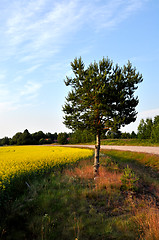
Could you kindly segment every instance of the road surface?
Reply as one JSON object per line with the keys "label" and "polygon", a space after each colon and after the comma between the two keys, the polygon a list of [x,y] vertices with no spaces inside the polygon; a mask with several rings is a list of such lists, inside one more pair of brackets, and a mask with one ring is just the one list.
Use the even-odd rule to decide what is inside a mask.
{"label": "road surface", "polygon": [[[118,150],[127,151],[140,152],[152,154],[156,154],[159,155],[159,147],[155,147],[143,146],[125,146],[109,145],[101,145],[101,149],[105,149],[112,150],[110,149]],[[61,146],[72,147],[89,148],[93,148],[94,150],[94,145],[63,145]]]}

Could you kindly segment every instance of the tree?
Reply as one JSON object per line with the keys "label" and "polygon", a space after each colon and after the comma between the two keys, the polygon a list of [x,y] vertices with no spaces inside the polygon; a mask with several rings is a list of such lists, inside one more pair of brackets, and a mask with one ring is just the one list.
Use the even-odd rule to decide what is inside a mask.
{"label": "tree", "polygon": [[151,135],[151,141],[155,143],[158,143],[159,141],[159,115],[155,116],[154,120],[153,127]]}
{"label": "tree", "polygon": [[122,133],[121,136],[122,139],[130,139],[131,137],[130,133],[124,132],[126,133]]}
{"label": "tree", "polygon": [[73,144],[80,143],[85,143],[92,142],[96,139],[94,139],[94,134],[92,134],[87,130],[82,130],[84,131],[80,130],[77,130],[75,131],[71,134],[69,142]]}
{"label": "tree", "polygon": [[13,136],[11,141],[12,145],[20,145],[20,139],[22,135],[22,133],[20,132],[18,132]]}
{"label": "tree", "polygon": [[154,117],[154,126],[155,126],[159,125],[159,115],[158,115]]}
{"label": "tree", "polygon": [[24,133],[19,132],[15,134],[12,138],[11,143],[13,145],[27,145],[32,144],[34,143],[32,135],[31,135],[27,129],[22,132]]}
{"label": "tree", "polygon": [[74,78],[66,77],[65,84],[71,87],[71,89],[66,98],[66,101],[63,110],[65,114],[64,118],[64,122],[67,127],[73,130],[79,129],[83,130],[86,129],[96,135],[95,155],[94,164],[94,174],[95,176],[99,174],[99,161],[100,141],[101,133],[106,132],[110,128],[117,129],[136,120],[137,113],[135,109],[139,101],[138,97],[134,97],[134,93],[137,88],[137,84],[143,81],[142,75],[133,68],[131,63],[128,61],[127,65],[122,67],[118,65],[113,66],[113,62],[107,58],[103,58],[99,63],[91,63],[86,69],[80,56],[79,60],[76,57],[71,64],[72,70],[74,74]]}
{"label": "tree", "polygon": [[45,138],[45,134],[41,131],[37,131],[39,132],[36,132],[32,134],[32,138],[37,142],[38,145],[40,140],[40,139]]}
{"label": "tree", "polygon": [[3,145],[10,145],[10,139],[7,137],[3,137],[5,138],[1,139],[0,144]]}
{"label": "tree", "polygon": [[150,139],[152,130],[153,128],[153,122],[151,118],[147,118],[144,122],[144,119],[142,119],[141,118],[140,123],[138,127],[138,135],[139,139]]}
{"label": "tree", "polygon": [[131,134],[131,139],[133,139],[137,138],[137,135],[133,130]]}
{"label": "tree", "polygon": [[57,138],[57,142],[60,144],[67,144],[68,142],[68,134],[64,132],[65,133],[59,133]]}

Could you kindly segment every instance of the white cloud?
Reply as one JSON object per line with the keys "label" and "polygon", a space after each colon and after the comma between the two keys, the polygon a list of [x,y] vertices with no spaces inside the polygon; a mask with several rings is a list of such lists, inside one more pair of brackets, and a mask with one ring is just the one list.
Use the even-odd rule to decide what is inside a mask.
{"label": "white cloud", "polygon": [[24,71],[26,72],[24,73],[29,74],[33,72],[39,68],[40,68],[41,64],[37,64],[37,65],[32,66]]}
{"label": "white cloud", "polygon": [[145,0],[131,0],[127,1],[123,0],[114,0],[110,1],[106,1],[108,2],[106,4],[102,4],[101,7],[97,7],[95,11],[93,10],[92,20],[95,21],[96,18],[96,22],[94,22],[97,29],[105,28],[110,29],[114,29],[114,27],[116,27],[122,22],[128,18],[128,17],[136,12],[141,9]]}
{"label": "white cloud", "polygon": [[[76,1],[64,1],[55,5],[50,0],[48,5],[43,3],[48,3],[45,1],[36,1],[36,5],[32,0],[27,6],[27,3],[25,7],[17,2],[18,7],[14,8],[12,13],[11,13],[6,25],[6,29],[5,33],[7,37],[8,41],[8,46],[12,49],[11,53],[16,53],[17,56],[22,54],[22,59],[26,59],[30,60],[30,53],[32,58],[39,57],[39,50],[45,52],[49,53],[50,49],[54,49],[57,51],[59,41],[63,43],[67,40],[61,36],[65,36],[71,31],[77,29],[81,15],[81,11],[77,7]],[[44,10],[39,6],[44,5]],[[55,50],[53,50],[54,54]]]}
{"label": "white cloud", "polygon": [[[61,77],[60,65],[63,67],[64,59],[58,66],[59,60],[53,60],[63,48],[63,46],[68,44],[76,32],[79,33],[83,28],[95,31],[102,28],[109,29],[113,28],[118,25],[133,13],[141,9],[145,0],[132,0],[128,1],[122,0],[110,0],[106,1],[100,0],[89,1],[81,0],[63,0],[59,1],[45,0],[32,0],[26,1],[16,0],[12,1],[8,0],[3,0],[0,4],[1,11],[0,22],[0,33],[2,37],[0,40],[0,50],[3,57],[0,60],[1,62],[5,61],[7,67],[8,63],[8,69],[7,74],[2,72],[0,76],[0,81],[5,84],[0,85],[0,100],[2,104],[1,109],[8,108],[9,110],[9,106],[20,106],[28,103],[29,99],[37,97],[45,78],[47,80],[57,75],[57,68],[59,71],[58,75]],[[29,81],[26,75],[42,68],[44,73],[47,68],[48,72],[47,75],[43,75],[44,79],[39,79],[38,84],[33,77]],[[49,69],[50,63],[47,62],[51,59],[55,65]],[[86,51],[91,51],[91,46],[90,49],[83,49]]]}
{"label": "white cloud", "polygon": [[[10,49],[7,53],[11,55],[15,54],[18,59],[23,61],[39,59],[39,51],[42,53],[41,56],[47,59],[50,55],[49,53],[51,48],[53,55],[61,49],[62,45],[67,43],[70,36],[83,27],[91,26],[93,30],[104,28],[113,28],[118,25],[132,14],[142,8],[142,5],[146,0],[132,0],[128,1],[122,0],[94,1],[89,2],[80,0],[66,0],[55,2],[51,0],[20,1],[16,0],[12,2],[9,2],[10,7],[7,14],[6,23],[3,29],[7,41],[7,45]],[[45,56],[43,54],[47,52]]]}
{"label": "white cloud", "polygon": [[20,93],[20,96],[29,96],[29,98],[33,98],[33,97],[37,96],[38,92],[42,85],[40,83],[36,83],[34,82],[28,81],[24,86]]}
{"label": "white cloud", "polygon": [[155,109],[152,109],[144,111],[138,113],[138,117],[141,118],[145,119],[148,118],[153,118],[157,115],[159,115],[159,108]]}
{"label": "white cloud", "polygon": [[[42,83],[37,83],[32,81],[28,81],[26,84],[19,86],[19,80],[21,84],[21,76],[20,76],[13,80],[14,84],[9,86],[6,84],[0,84],[0,113],[6,112],[18,109],[22,107],[27,106],[30,104],[32,104],[33,106],[34,102],[33,101],[31,101],[37,97],[42,86]],[[16,87],[13,92],[13,86],[17,83]]]}

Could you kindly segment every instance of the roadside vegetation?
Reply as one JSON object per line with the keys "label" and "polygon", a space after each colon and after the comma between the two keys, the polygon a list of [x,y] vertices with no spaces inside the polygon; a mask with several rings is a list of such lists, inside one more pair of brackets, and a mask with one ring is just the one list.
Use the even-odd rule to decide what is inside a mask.
{"label": "roadside vegetation", "polygon": [[68,164],[63,167],[54,168],[50,171],[41,175],[36,175],[30,180],[21,193],[5,202],[1,211],[0,239],[4,240],[11,239],[39,240],[43,239],[48,240],[56,239],[97,240],[110,239],[155,240],[159,239],[159,234],[158,230],[159,226],[159,171],[159,156],[155,155],[109,150],[100,152],[100,175],[94,179],[93,170],[93,157]]}
{"label": "roadside vegetation", "polygon": [[102,140],[101,141],[101,145],[115,145],[124,146],[122,145],[129,146],[159,146],[159,143],[152,143],[150,139],[104,139]]}

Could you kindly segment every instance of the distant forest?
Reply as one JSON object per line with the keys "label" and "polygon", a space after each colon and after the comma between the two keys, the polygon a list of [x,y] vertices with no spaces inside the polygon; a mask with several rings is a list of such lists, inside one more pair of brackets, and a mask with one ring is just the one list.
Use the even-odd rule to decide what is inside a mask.
{"label": "distant forest", "polygon": [[[1,146],[10,145],[35,145],[50,144],[54,144],[56,143],[61,144],[65,144],[72,143],[70,144],[83,143],[94,142],[95,140],[95,135],[86,130],[82,131],[78,130],[72,133],[70,133],[62,132],[57,134],[56,132],[52,134],[53,133],[44,133],[41,131],[36,132],[31,134],[27,129],[23,132],[24,133],[20,132],[16,133],[12,138],[6,137],[0,139],[0,144]],[[108,135],[103,134],[101,139],[114,138],[137,138],[137,136],[133,131],[130,135],[130,133],[126,133],[114,132],[109,131]]]}
{"label": "distant forest", "polygon": [[[64,132],[60,133],[44,133],[41,131],[36,132],[31,134],[26,128],[23,133],[21,132],[16,133],[12,138],[5,137],[1,139],[0,140],[0,144],[1,146],[10,145],[32,145],[51,144],[56,143],[61,144],[65,144],[69,143],[73,144],[80,143],[85,143],[94,142],[95,138],[94,134],[91,133],[86,130],[82,131],[78,130],[72,133],[68,133]],[[119,131],[113,131],[113,129],[109,130],[107,133],[102,135],[101,138],[104,139],[136,139],[134,138],[143,139],[148,139],[153,143],[159,143],[159,115],[152,120],[152,118],[147,118],[146,120],[142,119],[141,120],[139,125],[138,128],[137,135],[133,130],[132,133],[123,133]]]}
{"label": "distant forest", "polygon": [[11,138],[5,137],[1,139],[0,140],[0,145],[32,145],[47,144],[45,143],[50,144],[56,142],[57,142],[57,138],[58,134],[57,133],[51,134],[53,133],[46,133],[46,134],[41,131],[36,132],[31,134],[27,129],[22,133],[23,132],[18,132]]}

